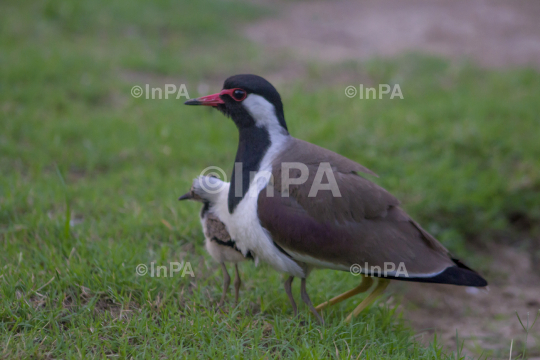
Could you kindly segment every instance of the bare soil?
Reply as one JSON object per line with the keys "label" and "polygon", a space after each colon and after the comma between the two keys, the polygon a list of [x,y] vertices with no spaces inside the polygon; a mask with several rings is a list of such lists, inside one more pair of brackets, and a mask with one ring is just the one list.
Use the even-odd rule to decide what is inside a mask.
{"label": "bare soil", "polygon": [[358,1],[317,1],[280,3],[280,16],[252,24],[245,29],[246,36],[268,48],[281,48],[292,49],[300,58],[334,62],[348,60],[363,60],[375,57],[391,57],[407,51],[417,51],[457,59],[470,59],[486,66],[529,66],[540,67],[540,2],[535,0],[510,1],[464,0],[413,0],[407,1],[381,0],[362,0]]}
{"label": "bare soil", "polygon": [[[519,322],[516,311],[525,326],[529,313],[529,325],[533,322],[536,314],[540,311],[540,276],[534,269],[528,253],[509,246],[491,245],[485,254],[493,258],[489,271],[484,274],[489,282],[488,290],[446,285],[395,283],[393,287],[394,294],[401,304],[404,317],[419,334],[419,338],[425,342],[431,341],[436,332],[438,340],[451,349],[456,350],[456,330],[458,335],[459,342],[464,344],[464,353],[477,356],[481,353],[491,354],[497,358],[508,358],[511,342],[513,338],[513,358],[516,358],[523,348],[526,338],[526,333]],[[529,359],[540,358],[540,319],[529,332],[527,344]]]}

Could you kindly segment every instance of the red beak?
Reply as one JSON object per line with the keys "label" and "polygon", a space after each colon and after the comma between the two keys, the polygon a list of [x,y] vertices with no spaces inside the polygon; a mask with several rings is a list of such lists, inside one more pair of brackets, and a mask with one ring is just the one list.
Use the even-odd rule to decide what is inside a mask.
{"label": "red beak", "polygon": [[216,94],[209,95],[189,100],[184,103],[186,105],[196,105],[213,106],[217,106],[220,104],[224,104],[224,102],[220,97],[220,93],[216,93]]}

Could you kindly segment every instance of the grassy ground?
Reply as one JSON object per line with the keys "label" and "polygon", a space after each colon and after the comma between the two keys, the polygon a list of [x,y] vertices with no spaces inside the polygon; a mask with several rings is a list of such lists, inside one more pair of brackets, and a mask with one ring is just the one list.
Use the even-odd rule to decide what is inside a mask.
{"label": "grassy ground", "polygon": [[[263,17],[265,9],[231,1],[121,1],[39,2],[3,1],[0,5],[0,187],[0,358],[67,358],[116,356],[121,358],[192,357],[257,358],[358,358],[427,359],[451,358],[435,343],[426,348],[415,343],[413,334],[389,306],[375,306],[347,325],[340,321],[361,299],[339,305],[325,314],[327,326],[318,326],[303,306],[299,319],[293,319],[278,274],[246,263],[241,267],[244,280],[240,306],[217,311],[214,307],[221,291],[221,271],[203,251],[196,204],[178,204],[176,198],[187,190],[192,179],[206,166],[216,165],[230,170],[236,146],[236,132],[231,122],[215,112],[183,107],[180,100],[147,100],[130,96],[131,86],[147,83],[186,83],[191,97],[197,96],[200,79],[221,79],[247,69],[262,75],[279,67],[271,58],[237,35],[237,24]],[[312,66],[309,77],[292,82],[282,89],[289,126],[295,136],[334,150],[361,162],[382,176],[377,181],[402,199],[407,209],[464,260],[490,261],[468,253],[467,240],[513,230],[510,221],[516,213],[534,224],[540,217],[540,126],[540,75],[532,71],[493,72],[412,56],[390,62],[374,62],[366,65],[342,64],[337,67]],[[318,303],[356,284],[358,279],[345,273],[317,271],[308,283],[313,301]],[[344,97],[344,85],[357,85],[361,78],[370,83],[399,83],[406,99],[368,101]],[[181,260],[190,262],[195,276],[153,277],[135,275],[137,264],[162,265]],[[352,79],[345,84],[328,81],[328,75],[340,72]]]}

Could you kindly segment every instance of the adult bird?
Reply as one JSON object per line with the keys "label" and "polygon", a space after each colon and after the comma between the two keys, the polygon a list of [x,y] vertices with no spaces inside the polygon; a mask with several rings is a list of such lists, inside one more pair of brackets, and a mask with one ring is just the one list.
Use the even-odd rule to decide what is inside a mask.
{"label": "adult bird", "polygon": [[334,152],[295,138],[289,134],[279,93],[267,80],[255,75],[237,75],[227,78],[220,93],[189,100],[184,104],[212,106],[233,120],[239,131],[238,148],[226,204],[220,204],[216,210],[236,242],[238,249],[244,253],[251,251],[278,270],[301,278],[302,299],[316,316],[322,321],[306,292],[306,278],[313,267],[349,271],[352,267],[367,264],[359,270],[364,281],[356,288],[320,305],[318,309],[341,301],[370,287],[373,277],[379,277],[376,289],[347,317],[348,321],[370,304],[387,287],[389,279],[481,287],[488,283],[478,274],[450,255],[447,249],[402,210],[398,200],[383,188],[363,177],[360,173],[376,175],[365,167]]}
{"label": "adult bird", "polygon": [[[214,212],[215,201],[219,201],[219,191],[223,191],[225,202],[229,184],[222,182],[217,179],[208,177],[199,177],[194,180],[190,191],[180,197],[179,200],[190,200],[202,203],[203,205],[199,215],[205,240],[205,248],[212,258],[221,265],[223,274],[223,292],[218,306],[222,306],[226,297],[230,283],[230,277],[225,264],[230,263],[234,264],[235,274],[234,284],[235,296],[235,304],[238,303],[241,280],[238,268],[238,263],[253,258],[252,254],[248,252],[245,257],[236,246],[235,241],[231,237],[227,230],[225,225]],[[217,193],[212,193],[210,197],[207,191],[212,191],[213,188]]]}

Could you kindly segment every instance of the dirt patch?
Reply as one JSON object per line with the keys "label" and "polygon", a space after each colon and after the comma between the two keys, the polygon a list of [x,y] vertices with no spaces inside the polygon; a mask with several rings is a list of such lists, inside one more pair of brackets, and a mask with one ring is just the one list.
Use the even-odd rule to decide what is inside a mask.
{"label": "dirt patch", "polygon": [[[460,341],[464,341],[464,353],[477,356],[483,351],[491,356],[508,359],[510,346],[513,338],[513,358],[516,358],[523,348],[525,341],[525,333],[516,315],[517,312],[525,326],[528,312],[531,324],[540,308],[540,276],[533,269],[529,254],[508,246],[492,245],[487,252],[493,259],[490,270],[485,274],[489,282],[489,291],[482,291],[477,289],[443,285],[409,284],[395,282],[394,289],[397,298],[401,300],[404,318],[417,330],[421,339],[427,343],[432,340],[435,332],[440,341],[452,350],[456,350],[456,330]],[[540,319],[530,331],[527,344],[529,358],[540,358]]]}
{"label": "dirt patch", "polygon": [[285,48],[293,50],[301,59],[310,59],[334,62],[348,60],[364,60],[373,57],[391,57],[407,51],[417,51],[457,59],[469,58],[485,66],[519,66],[530,65],[540,68],[540,1],[526,1],[444,0],[440,1],[420,0],[401,2],[390,0],[362,0],[358,1],[336,1],[284,3],[279,17],[252,24],[245,29],[246,36],[268,48]]}

